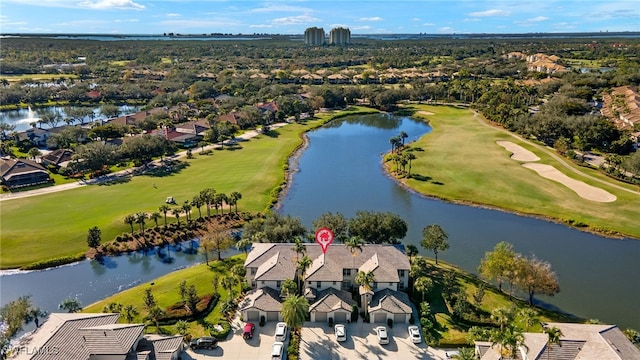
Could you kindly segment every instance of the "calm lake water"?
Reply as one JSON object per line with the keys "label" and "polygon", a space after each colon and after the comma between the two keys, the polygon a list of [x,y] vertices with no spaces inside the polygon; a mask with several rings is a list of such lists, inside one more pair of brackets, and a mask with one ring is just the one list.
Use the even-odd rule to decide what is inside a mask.
{"label": "calm lake water", "polygon": [[[597,318],[605,322],[640,329],[640,282],[637,277],[640,272],[640,240],[614,240],[578,231],[558,224],[497,211],[452,204],[426,198],[406,191],[385,175],[381,166],[381,154],[390,150],[389,138],[405,130],[411,142],[431,130],[426,124],[409,119],[384,115],[351,116],[309,133],[310,144],[298,160],[299,170],[293,177],[293,183],[282,203],[281,212],[298,217],[310,228],[313,220],[321,214],[330,211],[352,217],[357,210],[388,211],[398,214],[408,222],[409,231],[404,243],[419,245],[422,228],[431,223],[439,223],[449,234],[450,248],[438,257],[475,273],[481,257],[499,241],[513,242],[516,251],[526,254],[535,254],[540,258],[551,262],[559,277],[562,290],[557,296],[539,298],[548,306],[588,318]],[[0,276],[0,303],[4,304],[22,295],[30,294],[35,304],[48,311],[56,311],[59,303],[68,297],[77,297],[82,304],[86,305],[125,289],[203,260],[202,256],[187,253],[191,244],[183,244],[179,249],[171,247],[171,261],[166,261],[166,248],[149,254],[135,253],[106,259],[103,263],[88,261],[49,270]],[[427,257],[433,254],[422,251]]]}
{"label": "calm lake water", "polygon": [[[66,114],[63,107],[55,107],[40,108],[22,109],[0,111],[0,123],[7,123],[16,125],[15,131],[19,132],[27,130],[31,127],[30,123],[37,121],[40,116],[47,111],[59,112],[62,119],[57,126],[62,126],[67,124],[62,120],[66,117]],[[135,113],[141,108],[137,106],[124,105],[119,107],[121,115]],[[94,120],[107,119],[102,115],[100,113],[100,107],[92,107],[94,114]],[[84,120],[85,124],[92,120],[87,116]],[[45,129],[51,127],[47,124],[43,124],[41,128]]]}
{"label": "calm lake water", "polygon": [[[453,204],[427,198],[408,192],[384,174],[381,164],[381,154],[390,150],[389,139],[404,130],[409,136],[409,140],[415,140],[431,129],[426,125],[411,119],[377,114],[350,118],[334,122],[330,126],[308,133],[310,144],[298,160],[299,171],[294,176],[292,185],[284,200],[280,212],[301,218],[306,227],[311,228],[313,219],[326,212],[339,212],[351,218],[357,210],[389,211],[397,214],[407,221],[409,230],[404,242],[420,247],[421,231],[428,224],[439,223],[449,235],[450,248],[438,257],[475,274],[481,258],[501,240],[514,244],[515,250],[526,255],[532,254],[551,263],[560,280],[561,292],[554,297],[536,297],[547,306],[588,318],[592,318],[626,327],[640,328],[640,281],[637,276],[640,271],[640,240],[614,240],[583,232],[550,222],[498,211]],[[432,257],[433,253],[421,249],[421,254]]]}

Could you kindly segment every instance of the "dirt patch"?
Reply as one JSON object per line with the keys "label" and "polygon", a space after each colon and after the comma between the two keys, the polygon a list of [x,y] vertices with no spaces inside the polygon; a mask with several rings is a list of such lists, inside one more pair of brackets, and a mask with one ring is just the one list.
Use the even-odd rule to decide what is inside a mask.
{"label": "dirt patch", "polygon": [[496,141],[496,143],[512,153],[511,157],[513,160],[526,162],[535,161],[539,161],[540,158],[532,152],[526,149],[521,146],[509,141]]}
{"label": "dirt patch", "polygon": [[588,200],[599,202],[612,202],[616,200],[616,196],[604,190],[587,184],[581,181],[573,179],[562,173],[553,166],[544,164],[528,163],[521,165],[537,172],[542,177],[558,182],[577,193],[579,196]]}

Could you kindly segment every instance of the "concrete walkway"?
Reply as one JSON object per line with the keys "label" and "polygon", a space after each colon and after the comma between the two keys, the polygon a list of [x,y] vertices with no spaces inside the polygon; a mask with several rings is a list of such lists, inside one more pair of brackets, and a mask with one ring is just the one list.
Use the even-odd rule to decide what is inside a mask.
{"label": "concrete walkway", "polygon": [[[130,168],[96,178],[97,179],[80,180],[76,182],[24,191],[11,193],[0,194],[0,202],[5,201],[35,196],[74,189],[84,186],[98,184],[116,180],[122,177],[126,177],[135,176],[137,171],[143,171],[144,167]],[[228,145],[234,142],[246,141],[259,135],[261,133],[255,130],[250,130],[233,139],[225,141],[224,144]],[[166,158],[171,159],[177,159],[187,157],[187,150]],[[220,149],[221,144],[213,144],[204,147],[204,150]],[[289,123],[277,123],[270,125],[270,129],[274,129],[282,127]],[[155,160],[148,164],[161,165],[161,160]]]}

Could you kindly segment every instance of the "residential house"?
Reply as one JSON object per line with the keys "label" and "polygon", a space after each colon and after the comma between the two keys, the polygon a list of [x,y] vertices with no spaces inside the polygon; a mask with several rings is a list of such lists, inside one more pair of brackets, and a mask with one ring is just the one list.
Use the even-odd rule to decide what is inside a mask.
{"label": "residential house", "polygon": [[[578,360],[640,360],[640,350],[631,343],[617,326],[613,325],[562,323],[547,323],[543,325],[547,328],[555,327],[561,331],[560,344],[548,345],[548,335],[544,333],[524,333],[524,345],[519,348],[516,358],[524,360],[544,360],[549,359]],[[476,355],[482,360],[495,360],[502,359],[499,345],[492,346],[491,342],[475,341]]]}
{"label": "residential house", "polygon": [[[246,321],[253,321],[264,315],[268,320],[267,311],[272,312],[271,318],[275,318],[281,301],[278,296],[283,282],[287,279],[303,282],[305,295],[310,302],[311,321],[325,321],[329,319],[336,321],[346,320],[355,302],[351,293],[362,289],[355,284],[355,277],[359,271],[372,272],[374,276],[371,292],[358,291],[363,300],[371,304],[368,311],[372,320],[385,323],[388,318],[407,323],[412,313],[412,307],[406,294],[401,292],[408,288],[410,264],[402,246],[369,244],[353,252],[347,247],[341,244],[332,244],[324,254],[318,244],[305,244],[305,254],[313,261],[304,274],[300,274],[296,266],[298,259],[304,255],[296,253],[291,243],[255,243],[245,262],[247,281],[254,290],[247,296],[252,300],[240,308]],[[256,305],[261,298],[263,306]]]}
{"label": "residential house", "polygon": [[142,121],[147,117],[164,111],[167,111],[162,108],[153,108],[153,109],[141,111],[133,114],[129,114],[110,119],[107,121],[110,123],[126,126],[133,126]]}
{"label": "residential house", "polygon": [[19,132],[17,135],[17,141],[29,141],[37,147],[46,147],[46,141],[51,135],[48,129],[44,129],[33,127],[28,129],[23,132]]}
{"label": "residential house", "polygon": [[600,112],[606,117],[615,123],[616,127],[623,130],[632,129],[636,126],[640,126],[640,94],[637,86],[622,86],[612,89],[611,94],[607,94],[603,95],[604,104]]}
{"label": "residential house", "polygon": [[102,359],[115,360],[178,360],[183,350],[183,339],[182,335],[170,336],[148,335],[143,334],[145,324],[117,324],[120,314],[110,313],[52,313],[42,325],[33,332],[22,338],[17,346],[12,349],[10,359],[17,360],[98,360]]}
{"label": "residential house", "polygon": [[55,168],[62,167],[66,167],[71,160],[73,155],[73,151],[66,149],[58,149],[53,151],[52,151],[45,155],[41,156],[41,161],[45,166],[50,165],[57,167]]}
{"label": "residential house", "polygon": [[15,188],[36,185],[50,182],[49,174],[43,166],[33,161],[24,159],[12,159],[0,158],[0,180],[2,184],[10,188]]}

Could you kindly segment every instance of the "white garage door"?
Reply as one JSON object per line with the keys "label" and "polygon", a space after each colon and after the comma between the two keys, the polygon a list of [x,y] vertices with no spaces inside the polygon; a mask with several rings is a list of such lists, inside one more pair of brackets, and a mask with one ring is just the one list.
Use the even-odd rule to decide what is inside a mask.
{"label": "white garage door", "polygon": [[394,314],[394,324],[397,323],[405,323],[406,319],[406,315],[404,314]]}
{"label": "white garage door", "polygon": [[335,312],[334,315],[334,322],[337,323],[346,323],[347,319],[347,313],[341,312]]}
{"label": "white garage door", "polygon": [[315,315],[315,321],[318,322],[327,322],[327,313],[325,312],[316,312]]}
{"label": "white garage door", "polygon": [[247,319],[246,317],[245,321],[259,321],[259,311],[247,311]]}
{"label": "white garage door", "polygon": [[279,313],[277,312],[267,312],[267,321],[278,321],[279,319]]}
{"label": "white garage door", "polygon": [[380,313],[374,313],[373,323],[384,323],[387,321],[387,317],[386,313],[382,312],[378,312]]}

